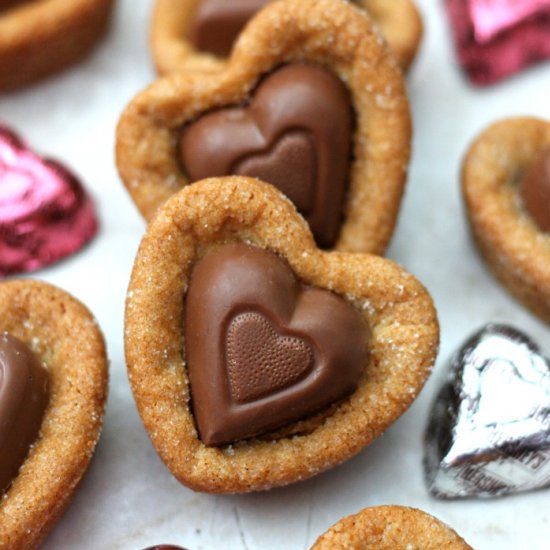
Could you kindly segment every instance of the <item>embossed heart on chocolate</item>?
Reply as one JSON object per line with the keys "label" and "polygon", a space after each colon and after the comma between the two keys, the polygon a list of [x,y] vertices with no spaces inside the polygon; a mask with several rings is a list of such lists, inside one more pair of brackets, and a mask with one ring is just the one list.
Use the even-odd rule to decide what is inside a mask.
{"label": "embossed heart on chocolate", "polygon": [[8,129],[0,126],[0,275],[32,271],[53,263],[79,250],[96,234],[98,225],[93,203],[76,177],[57,162],[40,157],[26,147],[24,143]]}
{"label": "embossed heart on chocolate", "polygon": [[447,498],[474,496],[492,497],[546,486],[550,484],[550,364],[533,341],[519,331],[505,325],[488,325],[470,338],[461,348],[451,362],[449,379],[435,402],[427,432],[425,465],[429,489],[436,496]]}
{"label": "embossed heart on chocolate", "polygon": [[355,389],[366,358],[366,348],[369,332],[357,310],[343,299],[328,291],[305,287],[299,283],[286,262],[271,252],[242,244],[224,246],[206,255],[193,269],[185,307],[185,333],[187,366],[190,379],[194,413],[201,439],[206,445],[221,445],[264,433],[313,413],[350,393]]}
{"label": "embossed heart on chocolate", "polygon": [[204,115],[184,127],[180,142],[180,152],[183,168],[192,180],[234,174],[256,177],[276,186],[291,199],[308,222],[317,241],[323,247],[333,246],[339,232],[350,164],[353,111],[348,92],[338,78],[325,69],[303,65],[288,65],[265,77],[256,90],[247,106],[225,108]]}
{"label": "embossed heart on chocolate", "polygon": [[37,438],[48,401],[48,376],[46,371],[39,363],[27,346],[18,339],[6,333],[1,333],[0,338],[0,492],[0,497],[14,478],[28,453],[30,447]]}

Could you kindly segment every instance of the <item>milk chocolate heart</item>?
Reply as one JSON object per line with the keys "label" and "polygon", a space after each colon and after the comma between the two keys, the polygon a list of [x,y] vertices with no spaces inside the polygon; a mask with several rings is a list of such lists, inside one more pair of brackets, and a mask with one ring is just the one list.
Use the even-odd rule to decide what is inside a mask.
{"label": "milk chocolate heart", "polygon": [[322,251],[316,247],[308,227],[292,205],[274,187],[252,178],[234,176],[204,180],[184,188],[165,204],[148,227],[136,257],[127,296],[125,324],[125,348],[129,378],[139,412],[157,452],[178,479],[195,490],[224,493],[258,491],[308,478],[350,458],[384,432],[409,406],[427,378],[436,353],[438,337],[437,320],[431,299],[421,284],[390,261],[378,256]]}
{"label": "milk chocolate heart", "polygon": [[429,491],[436,496],[447,498],[474,496],[491,497],[543,487],[550,485],[550,364],[533,341],[515,329],[501,325],[488,325],[470,338],[451,361],[449,380],[442,390],[434,405],[427,433],[425,464]]}
{"label": "milk chocolate heart", "polygon": [[225,0],[201,0],[193,18],[192,24],[189,31],[189,40],[197,49],[223,57],[229,55],[235,39],[250,18],[272,0],[233,0],[229,2]]}
{"label": "milk chocolate heart", "polygon": [[40,157],[28,149],[18,137],[6,128],[0,127],[0,275],[32,271],[53,263],[79,250],[96,234],[98,225],[92,201],[76,177],[57,162]]}
{"label": "milk chocolate heart", "polygon": [[349,94],[338,78],[322,68],[300,65],[289,65],[278,70],[264,79],[251,99],[249,106],[228,108],[204,115],[184,128],[180,141],[182,166],[192,181],[208,177],[235,174],[256,177],[273,184],[287,194],[307,220],[318,243],[324,247],[332,247],[338,235],[349,169],[353,120]]}
{"label": "milk chocolate heart", "polygon": [[250,21],[234,48],[230,60],[217,72],[183,71],[156,82],[132,101],[121,117],[117,133],[117,166],[128,191],[145,217],[149,220],[161,205],[180,189],[205,176],[229,174],[246,174],[273,183],[295,202],[312,226],[318,243],[339,250],[382,253],[393,231],[400,204],[409,160],[411,125],[403,76],[372,23],[361,11],[341,0],[283,0],[270,3]]}
{"label": "milk chocolate heart", "polygon": [[225,246],[209,254],[197,263],[192,273],[185,309],[185,333],[187,366],[190,378],[194,412],[201,439],[206,445],[220,445],[261,434],[307,415],[349,394],[355,389],[365,361],[368,330],[358,312],[346,301],[329,292],[303,286],[298,282],[287,264],[271,252],[242,244]]}
{"label": "milk chocolate heart", "polygon": [[33,354],[24,343],[4,332],[0,337],[0,493],[0,497],[12,481],[28,453],[30,447],[37,438],[48,401],[48,376],[46,371],[39,363]]}

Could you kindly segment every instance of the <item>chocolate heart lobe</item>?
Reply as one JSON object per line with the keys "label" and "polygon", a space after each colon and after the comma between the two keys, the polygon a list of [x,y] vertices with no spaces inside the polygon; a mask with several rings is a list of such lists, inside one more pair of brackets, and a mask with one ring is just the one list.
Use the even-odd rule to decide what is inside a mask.
{"label": "chocolate heart lobe", "polygon": [[264,78],[246,106],[224,108],[203,115],[183,127],[180,138],[179,149],[182,168],[192,182],[203,178],[230,175],[243,175],[260,178],[276,186],[291,199],[308,222],[318,244],[323,247],[331,247],[337,239],[342,219],[351,155],[353,111],[349,93],[337,76],[320,67],[293,64],[280,68]]}
{"label": "chocolate heart lobe", "polygon": [[4,332],[0,337],[0,495],[5,491],[15,477],[31,446],[37,438],[48,401],[48,376],[46,371],[39,363],[34,355],[26,345],[18,339]]}
{"label": "chocolate heart lobe", "polygon": [[188,39],[198,50],[222,57],[228,56],[235,40],[247,22],[255,13],[268,4],[272,0],[201,0],[194,15],[188,34]]}
{"label": "chocolate heart lobe", "polygon": [[369,331],[360,313],[344,299],[328,291],[307,287],[299,282],[286,262],[272,252],[242,244],[230,244],[210,252],[194,266],[185,305],[185,348],[194,414],[201,440],[207,445],[221,445],[262,434],[311,414],[353,392],[365,364]]}

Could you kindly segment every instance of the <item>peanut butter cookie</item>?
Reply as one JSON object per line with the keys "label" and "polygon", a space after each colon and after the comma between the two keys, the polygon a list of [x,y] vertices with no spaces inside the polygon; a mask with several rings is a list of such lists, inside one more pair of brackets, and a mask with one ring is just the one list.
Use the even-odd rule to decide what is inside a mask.
{"label": "peanut butter cookie", "polygon": [[0,550],[24,550],[37,548],[68,505],[79,482],[87,469],[101,430],[107,389],[107,361],[103,338],[92,315],[84,306],[63,291],[45,283],[14,280],[0,284],[0,444],[3,452],[0,461]]}
{"label": "peanut butter cookie", "polygon": [[41,0],[8,2],[9,6],[0,8],[0,91],[13,89],[28,84],[71,65],[84,56],[105,32],[113,4],[113,0]]}
{"label": "peanut butter cookie", "polygon": [[151,222],[139,248],[128,290],[125,324],[125,349],[130,382],[139,411],[156,450],[178,480],[196,490],[217,493],[261,491],[311,477],[350,458],[375,439],[406,410],[421,389],[432,367],[438,344],[438,323],[431,299],[420,283],[391,261],[376,256],[319,251],[305,223],[288,199],[272,186],[251,178],[228,177],[199,181],[174,195]]}
{"label": "peanut butter cookie", "polygon": [[550,122],[532,118],[516,118],[501,121],[492,125],[479,136],[470,148],[464,160],[462,175],[464,199],[474,238],[484,259],[500,282],[519,300],[533,312],[550,323],[550,212]]}
{"label": "peanut butter cookie", "polygon": [[342,519],[333,526],[316,541],[310,550],[329,550],[339,548],[349,550],[408,550],[418,548],[424,550],[472,550],[470,546],[451,528],[427,513],[417,509],[399,506],[381,506],[364,509],[359,513]]}
{"label": "peanut butter cookie", "polygon": [[[164,74],[180,70],[219,70],[230,52],[235,40],[250,18],[273,0],[233,0],[229,3],[225,0],[157,0],[154,9],[151,30],[151,46],[155,64],[159,73]],[[415,5],[409,0],[355,0],[355,4],[366,11],[378,26],[397,58],[401,67],[405,70],[410,66],[416,54],[422,35],[422,19]]]}
{"label": "peanut butter cookie", "polygon": [[225,69],[216,73],[179,73],[158,81],[136,97],[122,115],[117,132],[117,163],[120,175],[137,206],[147,219],[174,193],[191,182],[208,177],[236,174],[256,177],[275,185],[292,199],[309,223],[319,246],[341,250],[382,253],[391,237],[399,209],[409,161],[411,125],[406,92],[401,72],[368,17],[352,6],[339,0],[283,0],[269,5],[256,16],[241,36]]}

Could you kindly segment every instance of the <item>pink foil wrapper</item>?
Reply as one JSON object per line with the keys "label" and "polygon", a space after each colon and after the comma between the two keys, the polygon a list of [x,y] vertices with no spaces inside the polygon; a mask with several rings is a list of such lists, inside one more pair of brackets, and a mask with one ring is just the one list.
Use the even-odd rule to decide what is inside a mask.
{"label": "pink foil wrapper", "polygon": [[5,275],[33,271],[57,261],[79,250],[97,233],[98,225],[93,203],[75,176],[57,162],[40,157],[28,149],[12,131],[0,126],[0,275]]}
{"label": "pink foil wrapper", "polygon": [[445,0],[448,13],[453,31],[457,54],[460,63],[472,82],[478,85],[486,85],[491,84],[511,75],[536,62],[550,58],[550,0]]}

